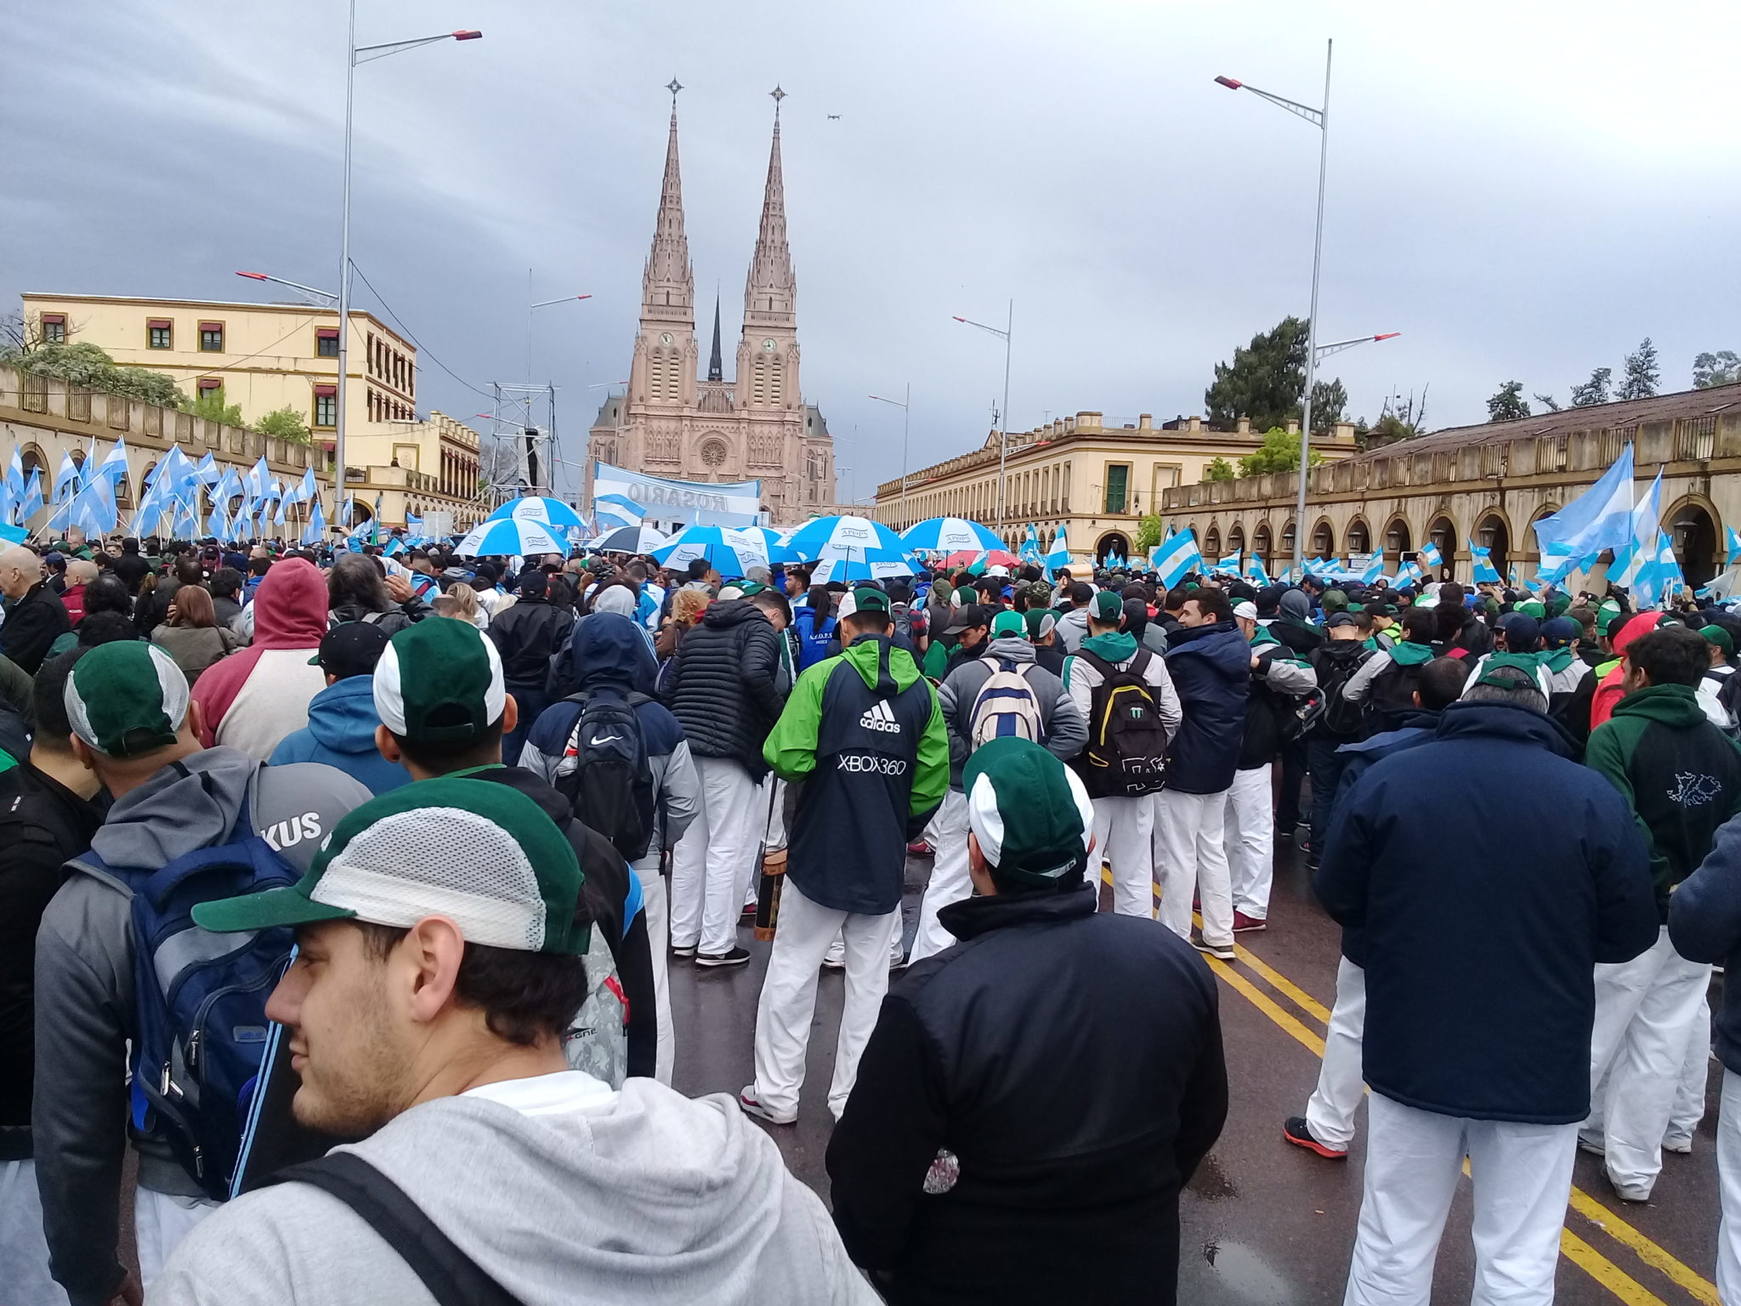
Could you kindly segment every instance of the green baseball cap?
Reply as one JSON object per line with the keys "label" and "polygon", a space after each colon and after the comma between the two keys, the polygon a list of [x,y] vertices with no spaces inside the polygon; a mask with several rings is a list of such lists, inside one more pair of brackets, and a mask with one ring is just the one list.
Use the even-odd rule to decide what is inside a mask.
{"label": "green baseball cap", "polygon": [[1541,620],[1546,618],[1546,606],[1538,600],[1531,599],[1517,605],[1517,611],[1535,618]]}
{"label": "green baseball cap", "polygon": [[106,756],[121,758],[143,755],[174,744],[188,713],[189,689],[186,676],[163,649],[136,639],[98,645],[76,661],[64,685],[63,702],[73,731],[87,746]]}
{"label": "green baseball cap", "polygon": [[890,604],[887,594],[882,590],[873,586],[862,586],[852,591],[855,611],[873,611],[887,614],[890,610]]}
{"label": "green baseball cap", "polygon": [[1026,638],[1027,628],[1023,615],[1010,610],[1006,610],[999,613],[992,622],[990,632],[993,638],[1012,636],[1020,638]]}
{"label": "green baseball cap", "polygon": [[1515,687],[1515,677],[1500,673],[1509,671],[1523,673],[1534,686],[1539,678],[1540,662],[1536,654],[1494,653],[1486,656],[1481,674],[1472,684],[1509,688]]}
{"label": "green baseball cap", "polygon": [[1712,624],[1700,628],[1698,633],[1703,637],[1706,642],[1715,645],[1723,650],[1726,655],[1733,655],[1735,650],[1733,639],[1729,632],[1720,626]]}
{"label": "green baseball cap", "polygon": [[506,693],[501,661],[493,642],[468,622],[438,619],[415,623],[393,636],[373,672],[373,700],[381,721],[396,737],[427,742],[458,742],[477,737],[503,716]]}
{"label": "green baseball cap", "polygon": [[506,785],[458,777],[443,777],[406,785],[358,806],[340,821],[307,873],[295,884],[200,904],[192,910],[195,922],[207,931],[229,933],[348,919],[405,928],[433,914],[452,918],[467,943],[519,951],[580,955],[588,949],[591,927],[575,919],[584,877],[569,839],[532,799]]}
{"label": "green baseball cap", "polygon": [[1092,838],[1093,808],[1081,780],[1041,746],[1014,736],[990,740],[971,755],[963,772],[970,826],[981,850],[999,878],[1039,887],[1056,886],[1069,874],[1084,865]]}
{"label": "green baseball cap", "polygon": [[1120,595],[1110,590],[1101,590],[1095,595],[1093,604],[1095,620],[1104,623],[1119,623],[1123,616],[1123,601]]}

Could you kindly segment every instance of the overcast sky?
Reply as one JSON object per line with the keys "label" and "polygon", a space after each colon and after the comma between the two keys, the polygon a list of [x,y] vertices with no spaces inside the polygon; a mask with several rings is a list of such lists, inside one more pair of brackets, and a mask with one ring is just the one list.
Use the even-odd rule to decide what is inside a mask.
{"label": "overcast sky", "polygon": [[[773,85],[785,87],[784,163],[806,397],[822,407],[838,442],[844,498],[901,473],[900,413],[865,398],[913,383],[913,467],[980,445],[1002,382],[1002,343],[950,320],[953,313],[996,322],[1015,298],[1012,428],[1089,408],[1117,421],[1198,413],[1214,362],[1308,301],[1318,134],[1305,122],[1210,81],[1219,72],[1311,104],[1322,96],[1324,38],[1336,38],[1321,337],[1405,333],[1333,359],[1356,414],[1376,417],[1387,392],[1429,389],[1435,428],[1484,419],[1484,399],[1509,377],[1556,396],[1653,335],[1668,389],[1687,387],[1696,351],[1741,347],[1741,174],[1735,153],[1733,68],[1741,65],[1741,23],[1732,4],[1343,3],[948,0],[721,5],[714,0],[359,0],[360,45],[476,26],[484,40],[420,49],[358,69],[353,260],[423,345],[422,402],[466,418],[489,403],[437,368],[430,352],[473,386],[526,377],[527,268],[536,300],[589,291],[591,301],[539,310],[532,372],[560,386],[559,428],[577,460],[604,385],[625,378],[662,166],[669,78],[679,77],[684,192],[703,343],[718,282],[731,364],[765,171]],[[323,287],[337,282],[345,13],[342,0],[63,0],[15,8],[0,47],[0,303],[24,289],[243,299],[265,297],[232,271],[250,267]],[[382,311],[360,281],[356,305]]]}

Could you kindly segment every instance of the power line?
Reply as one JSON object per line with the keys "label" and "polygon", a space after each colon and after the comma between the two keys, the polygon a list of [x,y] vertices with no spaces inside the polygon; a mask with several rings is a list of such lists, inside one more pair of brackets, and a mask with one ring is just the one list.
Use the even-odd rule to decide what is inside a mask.
{"label": "power line", "polygon": [[457,374],[416,338],[353,260],[351,266],[401,332],[419,351],[420,359],[426,356],[454,380],[467,389],[485,398],[495,400],[495,394],[477,387]]}

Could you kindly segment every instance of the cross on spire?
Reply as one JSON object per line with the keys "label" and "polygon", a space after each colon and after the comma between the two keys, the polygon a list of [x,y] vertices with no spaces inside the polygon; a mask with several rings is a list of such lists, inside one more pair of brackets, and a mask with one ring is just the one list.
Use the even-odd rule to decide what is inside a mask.
{"label": "cross on spire", "polygon": [[665,87],[672,95],[674,111],[677,94],[684,89],[683,85],[675,77]]}
{"label": "cross on spire", "polygon": [[775,88],[769,94],[775,100],[776,108],[776,122],[778,121],[780,113],[780,103],[788,94],[777,84]]}

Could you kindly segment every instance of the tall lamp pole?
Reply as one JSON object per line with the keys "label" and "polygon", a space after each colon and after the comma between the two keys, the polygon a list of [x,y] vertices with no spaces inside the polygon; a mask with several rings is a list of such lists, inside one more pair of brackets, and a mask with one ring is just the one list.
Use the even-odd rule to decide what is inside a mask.
{"label": "tall lamp pole", "polygon": [[458,30],[426,37],[359,47],[355,44],[356,0],[350,0],[347,46],[341,245],[341,263],[338,299],[339,343],[335,433],[335,520],[348,488],[345,471],[345,447],[347,415],[349,320],[351,284],[351,267],[349,253],[351,212],[354,73],[357,65],[444,40],[467,41],[482,38],[481,30]]}
{"label": "tall lamp pole", "polygon": [[999,446],[999,470],[997,488],[996,529],[1001,536],[1005,528],[1005,485],[1007,462],[1007,429],[1009,425],[1009,392],[1011,365],[1011,348],[1013,333],[1013,298],[1008,305],[1006,327],[1002,329],[955,315],[954,320],[977,328],[1002,339],[1005,345],[1005,359],[1003,405],[1000,417]]}
{"label": "tall lamp pole", "polygon": [[868,395],[870,399],[899,407],[903,412],[902,467],[901,484],[901,517],[904,522],[907,509],[908,475],[908,457],[910,426],[910,382],[906,382],[903,402],[876,395]]}
{"label": "tall lamp pole", "polygon": [[1328,109],[1330,94],[1333,41],[1327,41],[1324,95],[1322,107],[1314,108],[1259,89],[1227,76],[1217,76],[1214,82],[1231,90],[1247,90],[1316,126],[1320,130],[1321,141],[1306,368],[1302,405],[1300,462],[1298,474],[1294,565],[1302,567],[1305,555],[1305,521],[1311,426],[1312,393],[1314,385],[1318,350],[1316,343],[1328,144]]}

